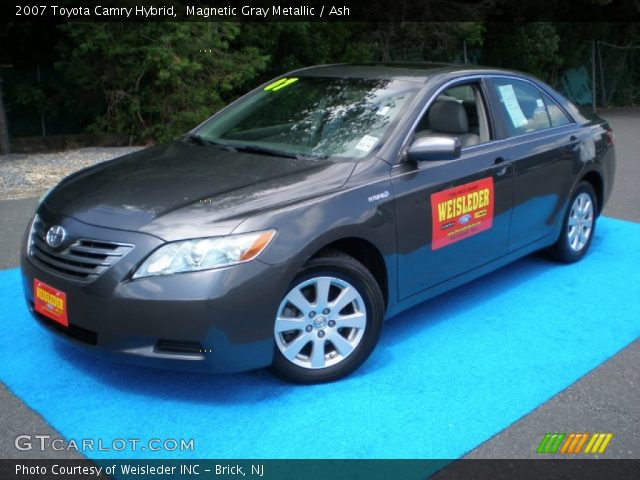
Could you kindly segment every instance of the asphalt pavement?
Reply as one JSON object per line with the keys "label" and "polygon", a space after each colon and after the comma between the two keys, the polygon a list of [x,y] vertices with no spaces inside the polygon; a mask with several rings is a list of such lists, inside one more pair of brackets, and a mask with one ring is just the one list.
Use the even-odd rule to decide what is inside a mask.
{"label": "asphalt pavement", "polygon": [[610,110],[600,113],[611,125],[615,134],[615,143],[617,160],[616,167],[616,173],[614,189],[604,212],[605,215],[640,223],[640,108],[634,109],[622,109]]}
{"label": "asphalt pavement", "polygon": [[[465,458],[536,458],[535,450],[545,432],[614,432],[614,439],[601,458],[640,458],[640,344],[640,340],[636,340],[610,359],[552,398],[469,453]],[[617,167],[615,187],[604,213],[609,216],[640,223],[640,161],[638,157],[640,150],[640,108],[600,112],[611,124],[616,135]],[[0,383],[0,458],[78,458],[78,453],[65,451],[18,451],[13,444],[18,434],[46,434],[56,437],[61,437],[41,416],[32,410]],[[16,267],[23,233],[34,211],[36,198],[0,201],[0,269]],[[639,321],[636,317],[628,321]]]}
{"label": "asphalt pavement", "polygon": [[27,226],[34,214],[37,201],[37,198],[27,198],[25,199],[0,201],[0,269],[6,269],[15,267],[18,265],[21,240]]}

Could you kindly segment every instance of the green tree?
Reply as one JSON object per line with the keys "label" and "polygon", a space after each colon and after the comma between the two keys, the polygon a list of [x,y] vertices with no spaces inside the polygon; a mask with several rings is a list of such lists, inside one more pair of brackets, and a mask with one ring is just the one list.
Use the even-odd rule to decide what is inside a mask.
{"label": "green tree", "polygon": [[486,64],[520,70],[537,76],[551,83],[555,83],[563,63],[563,59],[559,54],[561,41],[557,24],[545,22],[487,24],[487,35],[485,52]]}
{"label": "green tree", "polygon": [[363,34],[367,29],[367,24],[342,22],[264,22],[260,23],[244,22],[241,26],[241,33],[236,43],[236,47],[243,48],[258,45],[262,53],[270,57],[269,65],[262,74],[262,79],[267,79],[293,69],[320,64],[347,62],[361,62],[373,60],[373,47],[368,44]]}
{"label": "green tree", "polygon": [[231,48],[232,43],[241,30],[238,23],[177,23],[149,22],[145,23],[71,23],[62,27],[71,42],[58,65],[79,90],[78,101],[103,98],[105,110],[90,126],[90,130],[124,133],[139,141],[164,141],[195,126],[225,104],[243,86],[265,68],[268,57],[255,47]]}

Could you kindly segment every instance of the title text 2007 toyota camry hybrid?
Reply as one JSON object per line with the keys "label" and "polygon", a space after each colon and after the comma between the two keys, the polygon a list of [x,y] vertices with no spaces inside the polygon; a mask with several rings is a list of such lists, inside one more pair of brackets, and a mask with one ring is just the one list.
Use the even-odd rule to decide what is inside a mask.
{"label": "title text 2007 toyota camry hybrid", "polygon": [[326,382],[345,376],[362,364],[375,348],[384,319],[541,248],[562,262],[580,261],[591,245],[598,217],[611,192],[615,170],[614,135],[605,121],[581,112],[549,86],[527,75],[502,70],[433,64],[366,64],[320,66],[294,71],[258,87],[179,139],[76,172],[43,197],[24,239],[21,262],[26,300],[36,320],[61,336],[105,356],[156,367],[225,372],[241,371],[269,366],[285,380],[304,383]]}

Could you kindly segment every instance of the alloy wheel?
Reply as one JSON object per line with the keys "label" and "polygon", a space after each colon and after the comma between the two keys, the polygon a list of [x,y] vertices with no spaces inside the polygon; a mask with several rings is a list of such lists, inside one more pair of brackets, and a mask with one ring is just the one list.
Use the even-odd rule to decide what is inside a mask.
{"label": "alloy wheel", "polygon": [[354,352],[363,338],[367,322],[367,314],[364,299],[355,287],[345,280],[330,276],[320,276],[303,281],[292,288],[281,303],[279,307],[274,327],[275,341],[280,351],[287,360],[294,364],[307,369],[319,369],[338,364]]}
{"label": "alloy wheel", "polygon": [[573,251],[578,252],[584,248],[588,241],[592,231],[594,215],[594,211],[592,199],[588,194],[583,192],[576,197],[571,208],[568,220],[567,238],[569,246]]}

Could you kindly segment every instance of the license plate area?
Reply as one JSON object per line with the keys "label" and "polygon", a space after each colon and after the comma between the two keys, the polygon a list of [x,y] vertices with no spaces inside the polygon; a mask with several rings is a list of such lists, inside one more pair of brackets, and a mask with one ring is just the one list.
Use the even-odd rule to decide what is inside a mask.
{"label": "license plate area", "polygon": [[65,293],[35,278],[33,282],[34,300],[34,307],[35,311],[43,315],[57,323],[65,327],[69,326],[67,315],[67,302]]}

